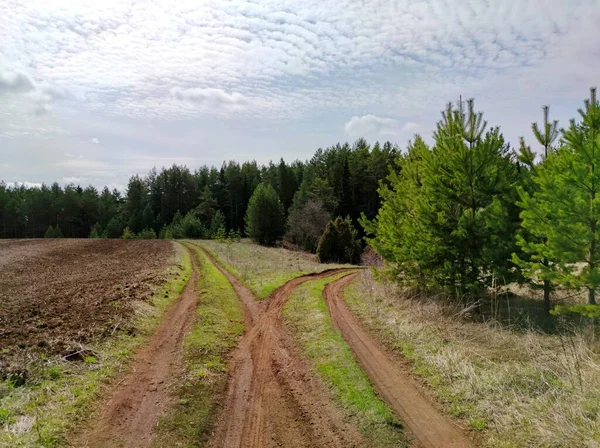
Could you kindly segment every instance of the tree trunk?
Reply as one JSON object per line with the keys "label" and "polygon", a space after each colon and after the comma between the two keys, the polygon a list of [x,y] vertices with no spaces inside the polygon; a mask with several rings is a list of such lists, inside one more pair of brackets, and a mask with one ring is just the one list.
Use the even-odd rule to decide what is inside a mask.
{"label": "tree trunk", "polygon": [[544,280],[543,283],[543,298],[544,308],[547,314],[549,312],[551,308],[551,300],[550,296],[551,288],[551,284],[550,280]]}
{"label": "tree trunk", "polygon": [[595,293],[595,289],[593,288],[588,288],[588,303],[592,305],[594,305],[596,304]]}

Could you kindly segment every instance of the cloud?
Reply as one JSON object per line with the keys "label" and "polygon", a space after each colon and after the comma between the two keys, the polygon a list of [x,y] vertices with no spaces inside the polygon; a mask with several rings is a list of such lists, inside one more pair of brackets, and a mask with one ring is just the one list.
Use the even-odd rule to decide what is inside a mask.
{"label": "cloud", "polygon": [[418,123],[412,122],[406,122],[402,127],[402,131],[408,133],[414,134],[419,133],[422,129],[422,128]]}
{"label": "cloud", "polygon": [[195,88],[183,89],[179,87],[175,87],[171,89],[171,94],[176,98],[180,100],[185,100],[197,104],[210,110],[238,110],[242,109],[248,105],[248,99],[243,95],[236,92],[228,93],[221,89],[211,88]]}
{"label": "cloud", "polygon": [[362,116],[354,116],[344,125],[344,129],[347,135],[351,137],[355,137],[379,135],[394,135],[398,127],[398,122],[396,119],[374,116],[376,115],[364,115]]}
{"label": "cloud", "polygon": [[31,91],[35,89],[33,82],[29,77],[22,73],[4,73],[0,72],[0,93],[4,92],[9,93],[22,93]]}
{"label": "cloud", "polygon": [[93,137],[89,140],[94,144],[99,144],[100,142],[98,138],[94,137]]}
{"label": "cloud", "polygon": [[7,182],[6,185],[9,188],[18,188],[22,186],[26,187],[27,188],[40,188],[42,187],[42,183],[34,182],[30,182],[24,181],[22,182]]}
{"label": "cloud", "polygon": [[[0,157],[23,170],[30,168],[33,148],[42,147],[75,154],[94,150],[90,135],[102,142],[104,158],[126,150],[139,155],[165,155],[171,159],[187,151],[199,160],[242,157],[240,147],[248,157],[279,158],[307,157],[314,148],[361,134],[371,138],[386,135],[402,144],[416,132],[431,133],[445,102],[472,96],[490,124],[499,125],[513,144],[519,135],[530,135],[530,123],[539,119],[539,105],[551,103],[553,117],[564,123],[575,111],[600,72],[600,57],[596,38],[600,14],[597,0],[507,0],[502,2],[463,0],[381,0],[349,1],[296,0],[168,1],[107,0],[84,5],[77,2],[1,0],[2,38],[0,57]],[[52,172],[37,159],[35,176],[75,176],[82,166],[61,167]],[[126,173],[113,178],[98,176],[89,180],[126,184]],[[9,180],[34,179],[32,171],[20,171]],[[199,152],[198,142],[210,133],[212,141]],[[121,162],[107,161],[106,174]],[[119,167],[121,173],[134,168]]]}

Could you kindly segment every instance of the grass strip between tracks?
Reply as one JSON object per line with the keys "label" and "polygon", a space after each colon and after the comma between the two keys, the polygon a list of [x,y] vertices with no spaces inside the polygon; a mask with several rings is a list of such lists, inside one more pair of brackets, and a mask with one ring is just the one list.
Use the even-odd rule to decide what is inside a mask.
{"label": "grass strip between tracks", "polygon": [[200,295],[196,312],[196,320],[190,334],[185,337],[184,348],[185,373],[178,390],[179,401],[159,423],[154,446],[196,446],[206,440],[216,414],[215,410],[227,387],[227,372],[226,357],[235,346],[244,329],[244,319],[242,307],[231,284],[199,248],[193,245],[187,245],[197,257],[198,262],[199,278],[198,288]]}
{"label": "grass strip between tracks", "polygon": [[308,282],[297,288],[285,305],[283,313],[285,321],[292,327],[295,340],[299,343],[303,354],[310,360],[337,402],[355,419],[362,434],[374,447],[397,447],[408,446],[402,427],[387,407],[376,394],[368,378],[357,363],[348,345],[332,323],[327,306],[323,297],[323,290],[326,284],[338,279],[345,274],[342,274],[327,278]]}
{"label": "grass strip between tracks", "polygon": [[264,247],[245,240],[238,242],[224,242],[216,240],[203,240],[197,242],[213,256],[225,269],[248,287],[259,300],[267,298],[273,291],[287,282],[299,276],[314,272],[320,272],[329,268],[343,266],[348,267],[348,265],[322,264],[317,261],[314,256],[281,248]]}
{"label": "grass strip between tracks", "polygon": [[55,358],[41,358],[30,366],[30,375],[26,384],[21,387],[15,387],[6,381],[0,382],[0,446],[21,447],[50,447],[66,445],[68,432],[75,428],[76,424],[88,416],[100,394],[102,385],[126,369],[136,350],[156,328],[167,306],[179,296],[190,276],[192,268],[189,252],[179,245],[176,263],[169,269],[164,286],[158,289],[148,303],[142,304],[139,311],[134,318],[135,335],[121,333],[98,344],[90,346],[95,356],[87,356],[82,363],[75,363]]}

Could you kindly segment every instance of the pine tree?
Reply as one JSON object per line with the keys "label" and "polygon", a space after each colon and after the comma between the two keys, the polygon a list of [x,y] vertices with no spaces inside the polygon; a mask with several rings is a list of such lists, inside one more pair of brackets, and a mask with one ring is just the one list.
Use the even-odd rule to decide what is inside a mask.
{"label": "pine tree", "polygon": [[[550,152],[544,162],[537,168],[534,178],[537,188],[533,195],[523,194],[521,216],[523,221],[522,225],[541,243],[530,243],[533,250],[533,259],[538,262],[537,269],[543,278],[553,280],[567,287],[587,287],[589,304],[596,304],[595,292],[600,282],[600,255],[598,245],[599,235],[598,223],[600,204],[598,194],[600,187],[600,108],[596,95],[596,89],[592,87],[589,99],[584,101],[584,108],[578,110],[582,120],[578,123],[572,118],[568,129],[562,129],[562,146],[555,152]],[[535,269],[530,269],[529,276],[536,275]],[[556,260],[546,265],[543,260]],[[583,270],[577,264],[584,264]]]}
{"label": "pine tree", "polygon": [[[526,257],[519,257],[517,253],[513,255],[514,261],[522,268],[525,275],[529,277],[533,286],[537,287],[536,277],[541,275],[543,294],[544,309],[549,312],[551,308],[551,292],[553,288],[550,274],[550,267],[554,265],[553,261],[548,258],[549,253],[543,247],[547,238],[543,236],[535,237],[525,229],[517,235],[517,242]],[[544,148],[543,161],[548,157],[558,136],[558,121],[549,122],[549,106],[543,106],[543,130],[541,130],[537,123],[532,123],[532,131],[539,144]],[[522,137],[520,152],[518,159],[528,167],[531,173],[535,173],[536,167],[534,163],[535,156],[531,150],[525,143]],[[524,194],[532,194],[537,188],[530,175],[521,182],[519,193],[523,200]],[[537,255],[543,252],[547,254],[539,260]],[[537,268],[539,264],[545,267],[541,270]]]}
{"label": "pine tree", "polygon": [[260,183],[250,199],[245,219],[246,225],[246,233],[251,239],[260,244],[270,246],[283,236],[285,229],[283,208],[276,192],[270,184],[264,183]]}

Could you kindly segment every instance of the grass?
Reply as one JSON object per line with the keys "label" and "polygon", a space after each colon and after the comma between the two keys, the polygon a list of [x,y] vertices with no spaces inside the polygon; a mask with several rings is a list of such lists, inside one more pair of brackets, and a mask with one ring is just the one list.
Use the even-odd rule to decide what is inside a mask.
{"label": "grass", "polygon": [[76,424],[88,416],[100,394],[102,386],[126,369],[135,351],[158,324],[163,313],[169,303],[179,296],[191,273],[191,260],[186,250],[178,245],[174,262],[168,270],[164,286],[158,289],[150,300],[139,304],[136,310],[133,326],[135,334],[121,332],[112,337],[90,347],[94,351],[94,356],[88,356],[80,363],[65,361],[59,358],[49,358],[41,355],[39,359],[28,360],[29,375],[24,386],[17,387],[9,381],[0,382],[0,446],[21,447],[50,447],[66,445],[68,432],[75,428]]}
{"label": "grass", "polygon": [[439,300],[418,301],[405,298],[400,290],[390,284],[375,282],[370,272],[365,271],[346,289],[345,298],[350,308],[385,345],[411,361],[414,373],[422,379],[447,412],[477,434],[482,446],[506,448],[511,447],[572,447],[597,446],[600,442],[600,365],[588,342],[579,332],[548,334],[534,330],[513,329],[492,320],[482,324],[456,317],[456,309]]}
{"label": "grass", "polygon": [[299,343],[303,353],[312,363],[334,397],[344,410],[356,420],[359,429],[372,447],[397,447],[408,446],[400,425],[387,407],[377,396],[368,378],[356,362],[350,348],[341,335],[334,327],[322,294],[326,284],[337,279],[340,275],[329,278],[308,282],[300,286],[291,296],[284,308],[284,319],[293,329],[295,340]]}
{"label": "grass", "polygon": [[301,275],[314,272],[319,272],[338,265],[319,264],[314,255],[280,248],[268,248],[254,244],[247,240],[230,244],[214,240],[204,240],[198,243],[208,251],[233,275],[242,281],[254,294],[259,299],[266,298],[278,287],[290,280]]}
{"label": "grass", "polygon": [[215,410],[227,387],[226,357],[235,346],[244,329],[244,320],[242,307],[233,288],[224,276],[209,260],[199,248],[189,245],[197,257],[200,276],[197,289],[201,292],[196,312],[196,319],[191,332],[185,339],[184,346],[185,375],[179,387],[179,401],[159,423],[154,446],[185,447],[198,446],[205,441],[216,414]]}

